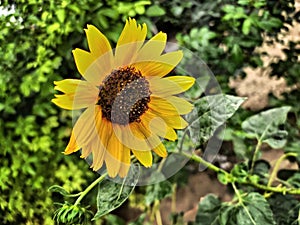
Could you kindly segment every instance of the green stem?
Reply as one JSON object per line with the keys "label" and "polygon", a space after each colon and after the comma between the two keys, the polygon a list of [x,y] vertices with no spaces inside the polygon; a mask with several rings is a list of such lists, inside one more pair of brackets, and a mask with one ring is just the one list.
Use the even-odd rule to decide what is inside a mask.
{"label": "green stem", "polygon": [[160,201],[156,199],[154,202],[151,212],[150,217],[150,221],[153,223],[155,219],[155,217],[157,210],[159,210],[160,205]]}
{"label": "green stem", "polygon": [[278,193],[285,194],[300,195],[300,189],[296,189],[284,187],[270,187],[260,184],[252,182],[244,182],[241,184],[250,185],[257,188],[265,191]]}
{"label": "green stem", "polygon": [[176,197],[177,183],[174,183],[172,186],[172,194],[171,209],[171,213],[176,213]]}
{"label": "green stem", "polygon": [[272,172],[270,178],[268,182],[267,187],[270,187],[272,184],[274,180],[275,179],[280,166],[283,160],[285,160],[287,157],[292,156],[296,157],[298,155],[295,153],[289,153],[282,155],[276,162],[276,163]]}
{"label": "green stem", "polygon": [[90,191],[99,183],[103,181],[107,175],[107,173],[106,173],[102,175],[91,184],[82,192],[81,193],[80,195],[74,204],[74,206],[78,205],[81,201],[87,194]]}
{"label": "green stem", "polygon": [[[242,182],[237,182],[244,185],[249,185],[265,191],[273,192],[277,193],[286,194],[300,195],[300,189],[296,189],[284,187],[270,187],[260,184],[250,181]],[[181,154],[194,161],[200,163],[210,169],[218,173],[220,173],[220,172],[226,175],[230,176],[231,174],[220,168],[206,161],[202,158],[201,157],[194,154],[192,155],[182,152],[181,153]],[[292,152],[291,154],[286,154],[289,156],[293,156]]]}
{"label": "green stem", "polygon": [[259,138],[253,155],[250,171],[250,174],[254,174],[253,173],[255,162],[256,161],[258,157],[258,153],[262,144],[261,140]]}
{"label": "green stem", "polygon": [[239,203],[242,204],[243,200],[241,195],[234,182],[231,183],[235,193],[238,198]]}
{"label": "green stem", "polygon": [[222,169],[216,166],[209,162],[208,162],[201,157],[197,155],[193,154],[192,155],[184,152],[181,152],[181,154],[192,160],[201,164],[207,167],[207,168],[212,170],[218,173],[221,172],[225,174],[228,174],[229,176],[229,173]]}

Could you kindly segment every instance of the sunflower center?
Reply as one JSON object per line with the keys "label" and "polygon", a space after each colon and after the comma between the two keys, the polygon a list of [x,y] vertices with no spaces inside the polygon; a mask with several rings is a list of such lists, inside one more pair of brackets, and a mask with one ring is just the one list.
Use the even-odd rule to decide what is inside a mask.
{"label": "sunflower center", "polygon": [[102,116],[114,123],[124,125],[128,124],[132,122],[140,122],[140,117],[148,108],[148,102],[150,101],[150,97],[149,82],[142,76],[141,72],[133,67],[127,66],[113,71],[105,78],[102,84],[99,88],[99,99],[98,103],[102,108]]}

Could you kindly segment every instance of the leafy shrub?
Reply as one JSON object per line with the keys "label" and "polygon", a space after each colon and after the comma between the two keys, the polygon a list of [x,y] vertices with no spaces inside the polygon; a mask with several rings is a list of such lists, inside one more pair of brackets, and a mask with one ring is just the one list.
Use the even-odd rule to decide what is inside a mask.
{"label": "leafy shrub", "polygon": [[[53,81],[64,78],[79,77],[70,51],[77,47],[85,48],[83,29],[87,24],[94,24],[106,34],[112,43],[116,42],[123,25],[123,21],[129,16],[140,18],[153,28],[167,32],[176,37],[179,44],[191,50],[205,61],[218,78],[224,92],[228,94],[235,93],[227,86],[229,78],[241,73],[245,66],[262,67],[262,54],[254,50],[262,45],[264,38],[270,37],[271,42],[280,41],[279,32],[298,19],[299,13],[295,13],[294,0],[254,0],[182,1],[112,0],[99,1],[85,0],[76,2],[68,0],[64,1],[17,0],[12,2],[6,0],[1,2],[3,8],[12,10],[9,14],[0,16],[0,42],[0,110],[1,114],[0,123],[0,219],[3,224],[53,224],[53,214],[57,208],[53,202],[62,200],[58,194],[45,191],[54,183],[63,186],[50,189],[68,197],[70,192],[82,191],[95,177],[83,160],[78,162],[77,156],[64,157],[61,153],[67,143],[70,131],[72,118],[71,113],[57,108],[49,102],[54,96]],[[228,123],[229,127],[224,138],[232,143],[234,153],[239,162],[229,171],[222,170],[212,164],[205,164],[208,168],[214,170],[220,182],[233,188],[237,197],[229,203],[221,202],[216,196],[208,195],[200,202],[195,224],[298,224],[299,202],[293,196],[299,192],[299,171],[274,170],[270,173],[270,163],[259,160],[261,146],[265,144],[273,148],[283,148],[285,153],[277,162],[287,159],[300,163],[299,150],[299,91],[295,90],[291,95],[285,95],[285,101],[272,99],[269,105],[275,108],[256,114],[240,109]],[[145,218],[150,215],[150,222],[159,207],[160,200],[168,196],[174,196],[176,185],[186,178],[186,173],[181,172],[167,182],[150,186],[141,191],[147,205],[137,204],[146,211],[134,224],[145,224]],[[271,74],[285,77],[291,85],[299,80],[299,46],[291,41],[285,51],[287,57],[271,64]],[[117,207],[127,199],[132,190],[109,183],[105,188],[99,189],[99,193],[104,192],[113,199],[113,208]],[[225,119],[229,119],[242,103],[242,98],[225,95],[226,103],[233,108]],[[75,207],[68,203],[61,203],[67,215],[90,213],[86,208]],[[103,196],[98,195],[98,215],[99,217],[111,211],[109,202],[103,201]],[[206,111],[201,111],[205,105],[205,97],[198,100],[198,115],[203,115],[198,119],[205,122],[211,115]],[[110,213],[105,219],[107,224],[126,224],[122,219]],[[180,224],[183,214],[173,214],[172,219],[175,224]],[[272,183],[277,175],[283,187],[273,187]],[[196,132],[208,135],[218,127]],[[190,158],[199,163],[207,163],[195,155]],[[95,205],[95,197],[91,197],[86,204]],[[58,209],[55,219],[63,216]],[[116,189],[120,190],[119,194],[120,198],[116,198]],[[138,198],[138,193],[134,193],[134,198]],[[105,202],[104,208],[99,202]],[[206,144],[201,142],[199,148]],[[288,208],[287,214],[282,212]],[[87,218],[83,216],[80,222]]]}

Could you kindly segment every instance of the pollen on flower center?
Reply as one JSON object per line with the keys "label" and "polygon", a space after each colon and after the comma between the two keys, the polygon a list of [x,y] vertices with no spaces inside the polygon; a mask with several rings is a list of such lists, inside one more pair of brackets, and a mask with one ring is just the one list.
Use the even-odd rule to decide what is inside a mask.
{"label": "pollen on flower center", "polygon": [[150,96],[149,83],[136,68],[128,66],[111,71],[113,72],[105,78],[102,84],[99,88],[99,99],[98,103],[102,109],[102,116],[114,123],[124,125],[128,124],[132,122],[140,122],[140,117],[148,108],[148,103],[150,100]]}

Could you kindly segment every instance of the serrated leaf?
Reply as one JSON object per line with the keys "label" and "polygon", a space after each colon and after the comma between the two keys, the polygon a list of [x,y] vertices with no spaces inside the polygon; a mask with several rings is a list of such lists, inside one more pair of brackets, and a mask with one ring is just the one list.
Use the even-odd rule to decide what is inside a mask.
{"label": "serrated leaf", "polygon": [[273,214],[268,203],[264,197],[257,193],[253,192],[242,198],[242,202],[235,205],[223,204],[222,208],[220,209],[219,222],[220,225],[234,225],[238,224],[249,225],[275,225],[275,222],[273,218]]}
{"label": "serrated leaf", "polygon": [[277,194],[273,194],[269,199],[268,197],[268,201],[272,210],[274,214],[274,219],[277,225],[278,224],[299,225],[299,214],[300,206],[299,202],[294,196],[286,194],[287,195]]}
{"label": "serrated leaf", "polygon": [[291,107],[287,106],[283,106],[285,107],[276,108],[265,111],[250,117],[243,122],[242,125],[243,130],[247,132],[251,136],[261,142],[266,143],[273,148],[281,148],[285,145],[288,132],[285,130],[279,128],[279,126],[284,124],[287,118],[287,115],[291,108]]}
{"label": "serrated leaf", "polygon": [[232,116],[240,106],[245,100],[245,98],[228,95],[218,94],[216,95],[206,96],[196,101],[195,106],[195,110],[188,115],[187,119],[190,125],[188,129],[195,141],[203,143],[213,136],[214,132]]}
{"label": "serrated leaf", "polygon": [[[97,212],[92,220],[95,220],[105,215],[122,205],[127,199],[134,189],[138,181],[139,175],[139,167],[135,167],[131,166],[130,170],[127,176],[123,181],[123,183],[118,183],[108,180],[103,181],[99,185],[97,199]],[[129,185],[125,184],[130,184],[130,187]]]}
{"label": "serrated leaf", "polygon": [[59,193],[64,196],[67,196],[71,194],[62,187],[58,185],[54,185],[48,188],[49,193],[50,192],[55,192]]}
{"label": "serrated leaf", "polygon": [[198,206],[198,210],[195,221],[194,225],[213,225],[218,224],[218,217],[219,211],[221,207],[222,202],[216,196],[212,194],[210,194],[205,197],[205,198],[201,200]]}

